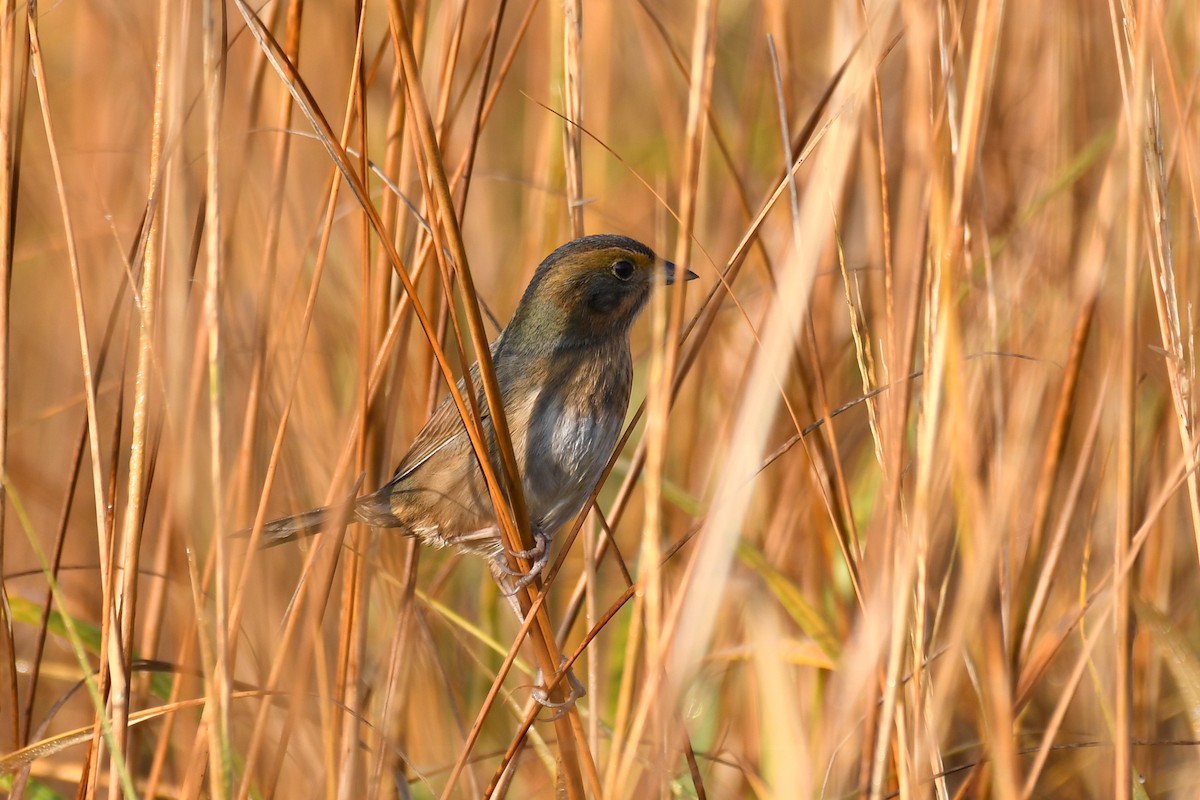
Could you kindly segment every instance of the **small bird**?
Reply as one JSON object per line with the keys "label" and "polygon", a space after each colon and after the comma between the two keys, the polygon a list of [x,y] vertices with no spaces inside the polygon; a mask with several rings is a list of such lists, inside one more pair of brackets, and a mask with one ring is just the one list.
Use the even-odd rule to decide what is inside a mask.
{"label": "small bird", "polygon": [[[390,480],[378,490],[342,505],[320,508],[265,523],[263,531],[268,546],[317,532],[351,516],[374,528],[391,528],[436,547],[452,547],[487,558],[494,577],[510,598],[546,567],[552,536],[583,508],[600,478],[615,447],[628,406],[633,373],[629,337],[632,324],[646,304],[657,273],[669,284],[677,278],[677,268],[638,241],[619,235],[591,235],[563,244],[539,264],[512,318],[489,349],[510,430],[535,547],[513,555],[532,560],[529,573],[514,575],[507,561],[496,514],[477,458],[455,403],[447,396],[418,434]],[[476,362],[471,369],[493,469],[502,469]],[[683,269],[685,281],[698,275]]]}

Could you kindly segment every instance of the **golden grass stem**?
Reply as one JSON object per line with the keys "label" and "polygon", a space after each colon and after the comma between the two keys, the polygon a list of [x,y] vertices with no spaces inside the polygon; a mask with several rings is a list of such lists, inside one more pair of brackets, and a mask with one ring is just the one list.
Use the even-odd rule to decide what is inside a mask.
{"label": "golden grass stem", "polygon": [[[20,119],[14,106],[14,80],[0,80],[0,193],[8,213],[0,213],[0,475],[8,475],[9,407],[10,397],[10,307],[15,215],[17,204],[17,189],[14,168],[20,152],[19,125],[14,124],[14,116]],[[9,732],[9,750],[15,750],[25,743],[22,731],[22,716],[15,711],[21,706],[18,685],[18,672],[9,597],[6,585],[0,584],[0,639],[6,654],[4,664],[6,679],[7,705],[10,709]],[[1,11],[6,22],[0,24],[0,62],[11,75],[17,66],[16,34],[18,17],[14,1],[8,0]],[[0,483],[0,565],[5,564],[5,522],[7,501],[6,488]],[[24,716],[27,731],[32,707],[32,695]],[[19,93],[23,101],[26,82],[21,80]],[[36,648],[40,652],[43,644],[40,640]]]}
{"label": "golden grass stem", "polygon": [[221,134],[225,76],[226,24],[223,4],[219,9],[211,0],[205,0],[201,10],[203,42],[206,173],[205,210],[205,285],[203,316],[207,337],[208,417],[210,437],[210,476],[212,493],[214,570],[213,599],[211,672],[205,671],[205,691],[213,721],[207,728],[210,739],[208,745],[210,778],[209,786],[213,796],[221,800],[229,795],[233,783],[230,722],[232,685],[232,665],[229,658],[229,563],[225,526],[222,407],[224,396],[222,317],[219,300],[223,284],[222,231]]}
{"label": "golden grass stem", "polygon": [[581,127],[584,121],[583,106],[582,36],[583,32],[583,6],[581,0],[563,0],[563,89],[564,115],[571,123],[563,125],[563,145],[566,182],[567,216],[569,220],[572,238],[582,237],[585,233],[584,220],[582,145]]}
{"label": "golden grass stem", "polygon": [[[115,578],[107,559],[112,550],[108,525],[98,432],[98,416],[79,258],[61,163],[58,155],[51,115],[39,34],[36,4],[29,4],[27,17],[30,57],[50,157],[63,225],[75,303],[75,312],[88,419],[97,527],[98,551],[101,555],[101,571],[104,596],[103,650],[106,656],[99,678],[102,693],[110,698],[111,710],[98,709],[94,723],[97,733],[104,728],[111,751],[110,778],[113,793],[121,786],[129,796],[132,789],[125,766],[123,747],[126,729],[122,685],[118,682],[116,702],[111,701],[109,682],[115,674],[119,682],[124,676],[120,644],[114,630],[116,605],[111,601]],[[93,760],[89,783],[96,786],[100,760],[98,749]]]}

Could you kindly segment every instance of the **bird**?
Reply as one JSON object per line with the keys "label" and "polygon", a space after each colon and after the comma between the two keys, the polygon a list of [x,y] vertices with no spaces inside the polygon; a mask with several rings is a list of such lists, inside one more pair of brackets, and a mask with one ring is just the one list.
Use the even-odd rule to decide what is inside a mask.
{"label": "bird", "polygon": [[[555,249],[538,265],[512,317],[489,349],[518,467],[535,547],[512,554],[531,561],[529,572],[519,573],[510,568],[495,510],[477,456],[455,402],[447,395],[415,438],[390,479],[377,490],[341,503],[267,521],[263,526],[263,545],[279,544],[344,523],[351,517],[376,529],[393,529],[437,548],[449,547],[487,559],[493,576],[520,616],[514,596],[547,566],[553,535],[580,512],[600,480],[615,448],[628,407],[633,375],[630,332],[659,276],[669,285],[679,277],[691,281],[699,276],[657,256],[651,248],[631,238],[609,233],[578,238]],[[470,369],[492,468],[499,474],[501,470],[496,438],[476,363]]]}

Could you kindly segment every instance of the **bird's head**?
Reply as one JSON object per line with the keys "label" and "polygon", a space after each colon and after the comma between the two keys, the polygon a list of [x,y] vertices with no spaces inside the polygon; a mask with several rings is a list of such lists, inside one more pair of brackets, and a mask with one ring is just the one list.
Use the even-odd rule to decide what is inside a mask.
{"label": "bird's head", "polygon": [[[658,274],[662,274],[667,284],[674,283],[678,271],[675,265],[660,258],[646,245],[624,236],[603,234],[580,238],[561,246],[544,259],[537,269],[505,333],[505,339],[520,339],[526,345],[538,343],[556,348],[580,346],[617,336],[623,337],[645,305]],[[682,269],[683,280],[697,278],[693,271]]]}

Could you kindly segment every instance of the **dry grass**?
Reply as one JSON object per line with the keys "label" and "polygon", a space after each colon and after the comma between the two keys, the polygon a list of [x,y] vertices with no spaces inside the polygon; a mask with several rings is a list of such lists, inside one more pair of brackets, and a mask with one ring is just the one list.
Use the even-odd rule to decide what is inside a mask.
{"label": "dry grass", "polygon": [[[1194,2],[787,2],[641,0],[498,3],[276,3],[144,2],[3,4],[0,68],[0,336],[0,564],[0,783],[18,796],[539,797],[1195,797],[1200,791],[1200,510],[1194,309],[1198,297],[1200,9]],[[381,482],[464,363],[503,325],[540,257],[577,233],[627,233],[690,265],[702,278],[657,297],[634,335],[638,374],[630,434],[589,516],[559,535],[550,587],[520,631],[481,563],[353,526],[286,549],[259,550],[231,532]],[[562,653],[591,692],[556,723],[535,721],[527,688]],[[506,510],[509,542],[529,536],[518,509]]]}

